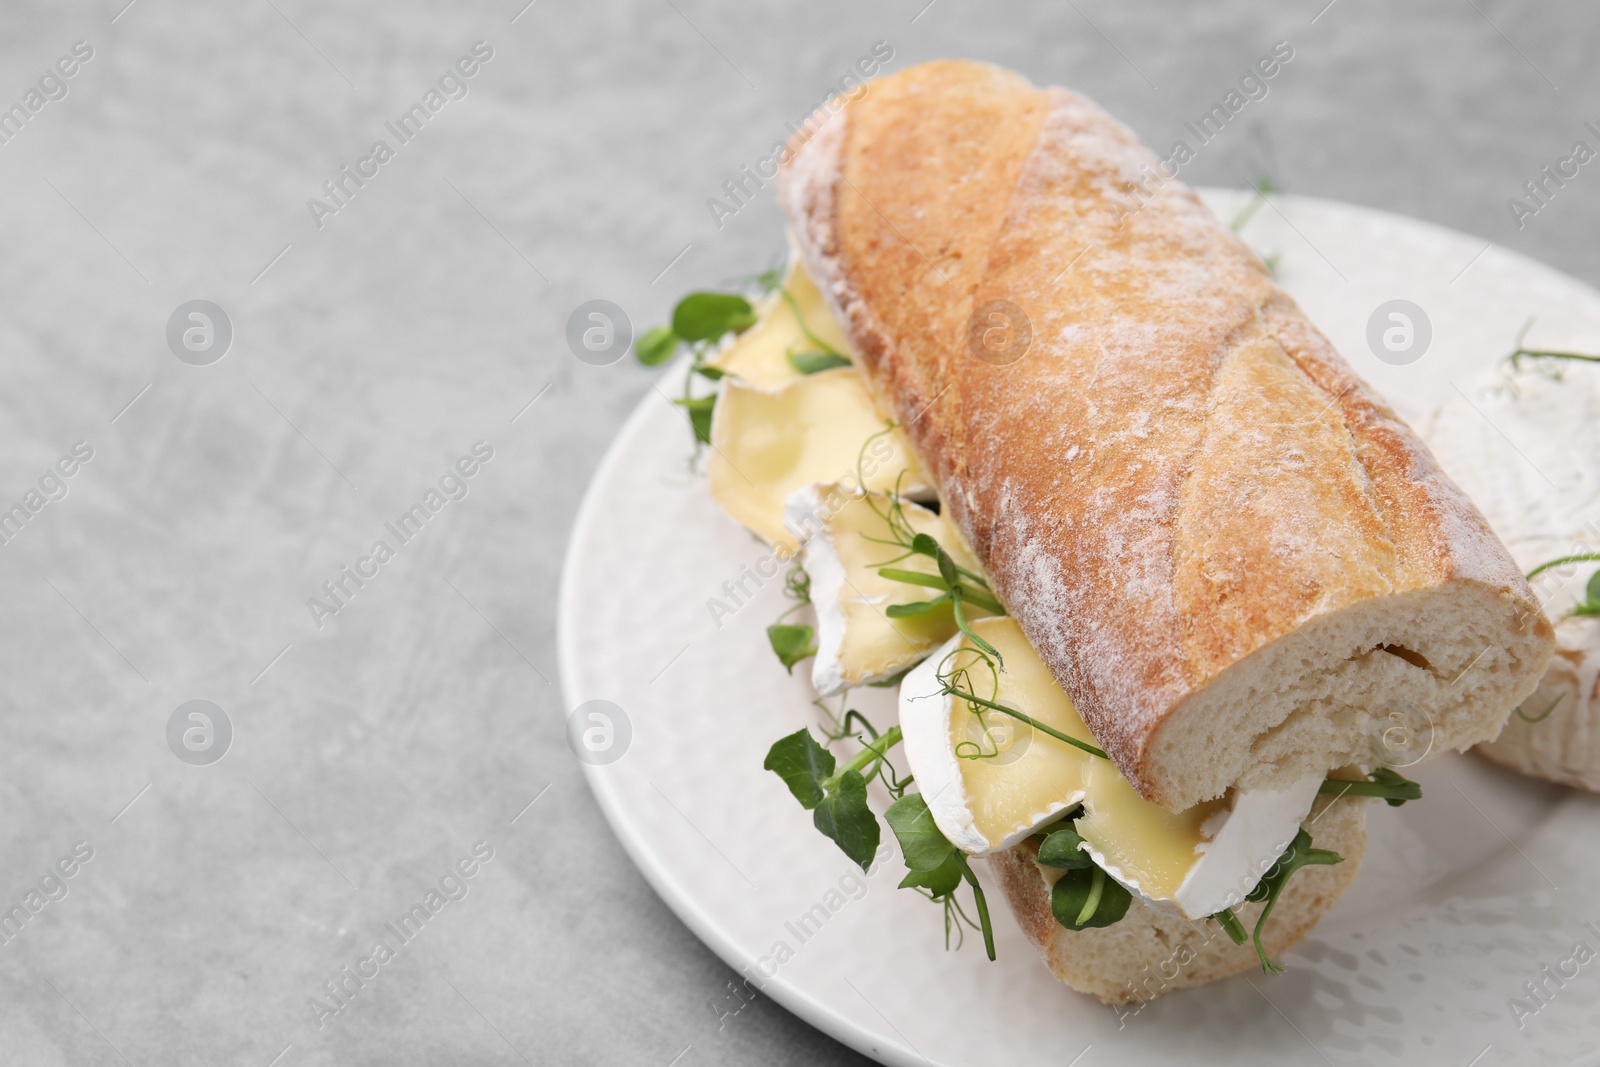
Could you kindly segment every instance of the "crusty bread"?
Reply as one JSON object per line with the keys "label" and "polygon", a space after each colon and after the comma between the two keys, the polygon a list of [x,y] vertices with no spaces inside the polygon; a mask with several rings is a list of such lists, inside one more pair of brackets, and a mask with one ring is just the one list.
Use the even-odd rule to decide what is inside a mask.
{"label": "crusty bread", "polygon": [[1525,774],[1600,793],[1600,642],[1595,638],[1600,621],[1592,617],[1566,618],[1557,625],[1559,646],[1536,692],[1523,703],[1522,711],[1527,718],[1513,714],[1498,737],[1474,750],[1505,766]]}
{"label": "crusty bread", "polygon": [[[1199,985],[1260,967],[1252,944],[1236,945],[1214,922],[1189,920],[1136,896],[1124,918],[1111,926],[1069,932],[1055,921],[1050,908],[1051,888],[1061,872],[1035,864],[1037,846],[1026,842],[990,858],[990,869],[997,875],[1021,929],[1040,951],[1051,972],[1068,986],[1112,1004],[1147,1001],[1164,993]],[[1304,867],[1292,875],[1263,932],[1263,945],[1274,959],[1302,940],[1354,880],[1366,847],[1365,801],[1343,798],[1330,802],[1320,800],[1306,820],[1315,847],[1330,849],[1345,857],[1341,864]],[[1263,904],[1246,904],[1234,909],[1247,930],[1252,930]]]}
{"label": "crusty bread", "polygon": [[[1391,762],[1384,740],[1397,708],[1430,731],[1433,752],[1490,739],[1539,679],[1551,649],[1551,628],[1503,546],[1406,425],[1350,369],[1245,246],[1128,131],[1083,97],[977,63],[942,60],[876,82],[795,149],[780,176],[780,197],[801,256],[849,335],[881,404],[901,422],[1008,609],[1125,775],[1149,800],[1180,810],[1239,785],[1277,785],[1343,765]],[[1013,363],[995,357],[984,330],[1025,315],[1032,342]],[[1014,356],[1023,332],[1010,322]]]}

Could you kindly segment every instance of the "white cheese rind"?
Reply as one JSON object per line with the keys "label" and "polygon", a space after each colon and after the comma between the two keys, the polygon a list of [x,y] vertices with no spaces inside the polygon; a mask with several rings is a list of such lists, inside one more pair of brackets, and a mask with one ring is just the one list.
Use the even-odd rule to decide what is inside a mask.
{"label": "white cheese rind", "polygon": [[791,494],[786,505],[786,519],[791,530],[812,532],[801,545],[801,561],[810,582],[812,602],[816,617],[816,637],[818,650],[813,663],[812,683],[820,696],[835,695],[846,687],[841,653],[846,625],[838,595],[846,580],[846,570],[825,529],[818,528],[810,519],[823,513],[825,507],[819,486],[812,485]]}
{"label": "white cheese rind", "polygon": [[938,828],[956,847],[971,855],[985,855],[995,849],[974,824],[959,763],[947,740],[951,697],[945,693],[938,677],[939,662],[962,640],[958,634],[905,676],[899,690],[899,717],[902,730],[902,747],[910,770]]}
{"label": "white cheese rind", "polygon": [[1293,840],[1314,802],[1324,778],[1315,775],[1282,789],[1253,789],[1236,794],[1233,807],[1213,837],[1197,849],[1201,854],[1174,896],[1173,903],[1187,918],[1199,919],[1240,903]]}
{"label": "white cheese rind", "polygon": [[[938,590],[886,578],[879,571],[884,564],[933,576],[937,573],[934,562],[922,555],[908,555],[893,543],[908,531],[935,537],[959,565],[975,572],[979,567],[953,527],[938,514],[910,501],[895,502],[883,493],[866,497],[838,484],[808,486],[793,493],[786,500],[785,525],[801,542],[800,559],[810,579],[811,600],[815,609],[817,650],[812,669],[813,684],[821,696],[834,696],[848,688],[886,681],[913,665],[957,631],[953,615],[947,604],[916,615],[890,618],[892,606],[930,600]],[[968,618],[985,617],[989,612],[969,606]],[[895,511],[897,528],[886,518]]]}

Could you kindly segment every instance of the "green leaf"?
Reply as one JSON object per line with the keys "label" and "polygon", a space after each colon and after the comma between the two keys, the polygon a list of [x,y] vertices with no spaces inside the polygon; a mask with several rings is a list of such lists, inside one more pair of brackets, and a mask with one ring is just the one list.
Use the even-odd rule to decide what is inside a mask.
{"label": "green leaf", "polygon": [[992,926],[984,892],[964,854],[956,850],[951,857],[960,867],[963,878],[971,887],[983,937],[987,957],[992,963],[996,958],[995,947]]}
{"label": "green leaf", "polygon": [[889,618],[913,617],[925,614],[949,602],[951,597],[947,594],[930,600],[891,605],[885,610],[885,615]]}
{"label": "green leaf", "polygon": [[1422,796],[1421,784],[1406,778],[1389,767],[1376,767],[1369,776],[1374,782],[1391,791],[1383,796],[1389,806],[1398,807],[1411,800],[1419,800]]}
{"label": "green leaf", "polygon": [[907,867],[914,871],[932,871],[950,859],[955,849],[938,828],[923,797],[917,793],[907,793],[891,805],[884,816],[900,845]]}
{"label": "green leaf", "polygon": [[[959,630],[972,645],[994,660],[999,666],[1001,670],[1005,670],[1003,658],[997,648],[977,634],[971,627],[963,610],[963,591],[961,586],[955,585],[950,588],[953,618]],[[949,557],[941,557],[941,569],[943,569],[943,561]]]}
{"label": "green leaf", "polygon": [[672,331],[683,340],[691,342],[716,339],[731,331],[742,331],[757,321],[754,309],[744,297],[736,294],[701,291],[689,294],[678,303],[673,312]]}
{"label": "green leaf", "polygon": [[1225,908],[1210,916],[1236,945],[1243,945],[1249,935],[1231,908]]}
{"label": "green leaf", "polygon": [[669,327],[659,326],[646,331],[636,342],[635,355],[640,363],[647,366],[654,366],[666,362],[675,353],[681,339]]}
{"label": "green leaf", "polygon": [[1070,824],[1051,833],[1039,847],[1037,861],[1041,865],[1059,869],[1080,869],[1093,865],[1093,858],[1081,848],[1085,841]]}
{"label": "green leaf", "polygon": [[1422,795],[1421,785],[1386,767],[1379,767],[1373,771],[1368,780],[1354,779],[1328,778],[1319,787],[1318,793],[1340,796],[1355,796],[1382,797],[1391,806],[1400,806],[1408,801],[1420,799]]}
{"label": "green leaf", "polygon": [[1131,894],[1097,865],[1066,871],[1053,887],[1051,898],[1052,913],[1060,925],[1069,930],[1076,930],[1109,926],[1124,917],[1131,902]]}
{"label": "green leaf", "polygon": [[694,372],[711,381],[717,381],[726,376],[727,372],[718,367],[709,365],[702,364],[694,367]]}
{"label": "green leaf", "polygon": [[1252,902],[1265,902],[1253,932],[1253,942],[1264,971],[1274,975],[1282,973],[1283,968],[1268,957],[1261,942],[1261,936],[1268,918],[1291,876],[1303,866],[1330,865],[1342,862],[1343,858],[1336,852],[1311,847],[1311,837],[1302,827],[1289,846],[1263,878],[1245,899]]}
{"label": "green leaf", "polygon": [[817,653],[817,645],[814,639],[814,628],[808,625],[790,624],[774,624],[767,627],[767,633],[773,652],[791,675],[796,663]]}
{"label": "green leaf", "polygon": [[936,560],[942,550],[936,540],[932,536],[925,533],[916,533],[913,538],[910,547],[912,552],[932,558]]}
{"label": "green leaf", "polygon": [[937,563],[940,574],[948,588],[955,589],[960,585],[960,576],[956,565],[947,552],[937,545]]}
{"label": "green leaf", "polygon": [[850,770],[840,775],[837,786],[814,810],[814,824],[818,830],[836,842],[844,853],[865,871],[870,865],[878,846],[881,830],[867,802],[866,781],[858,771]]}
{"label": "green leaf", "polygon": [[709,444],[711,439],[711,423],[717,398],[715,394],[704,397],[674,400],[673,402],[687,411],[696,439],[701,443]]}
{"label": "green leaf", "polygon": [[889,566],[877,568],[879,575],[889,580],[895,581],[927,588],[948,589],[947,585],[941,576]]}
{"label": "green leaf", "polygon": [[778,740],[770,749],[763,764],[763,768],[777,773],[803,807],[808,810],[817,808],[826,797],[822,782],[833,774],[836,764],[835,757],[815,740],[806,728]]}
{"label": "green leaf", "polygon": [[838,354],[819,352],[792,353],[787,354],[788,363],[799,373],[808,375],[831,369],[853,365],[850,360]]}
{"label": "green leaf", "polygon": [[953,851],[942,864],[930,870],[924,871],[912,870],[899,882],[898,888],[923,888],[928,890],[935,899],[943,897],[953,892],[962,882],[962,869]]}
{"label": "green leaf", "polygon": [[1586,599],[1591,603],[1600,603],[1600,570],[1597,570],[1591,577],[1586,586]]}

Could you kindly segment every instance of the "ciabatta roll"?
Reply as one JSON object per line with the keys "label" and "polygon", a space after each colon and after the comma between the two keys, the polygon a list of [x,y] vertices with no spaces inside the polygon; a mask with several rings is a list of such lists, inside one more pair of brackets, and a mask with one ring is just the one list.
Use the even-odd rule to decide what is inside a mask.
{"label": "ciabatta roll", "polygon": [[1125,776],[1150,800],[1177,811],[1238,786],[1283,784],[1344,765],[1395,762],[1385,743],[1396,710],[1427,729],[1433,752],[1489,740],[1539,681],[1552,648],[1551,626],[1504,547],[1411,431],[1351,369],[1236,237],[1126,129],[1085,98],[978,63],[929,63],[876,82],[795,149],[780,176],[780,196],[801,257],[846,331],[879,402],[903,427],[1005,605]]}

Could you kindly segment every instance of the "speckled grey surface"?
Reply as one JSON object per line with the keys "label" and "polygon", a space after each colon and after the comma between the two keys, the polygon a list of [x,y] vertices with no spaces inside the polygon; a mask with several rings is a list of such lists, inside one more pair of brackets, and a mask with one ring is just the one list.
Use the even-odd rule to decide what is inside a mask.
{"label": "speckled grey surface", "polygon": [[[666,910],[612,839],[566,746],[555,676],[555,592],[568,531],[585,482],[650,375],[628,363],[590,367],[566,350],[566,317],[584,299],[617,301],[640,329],[662,318],[679,292],[766,266],[782,241],[777,209],[760,199],[716,227],[705,201],[805,113],[876,40],[892,44],[894,69],[940,55],[975,55],[1084,90],[1162,147],[1278,39],[1293,43],[1295,59],[1183,175],[1198,184],[1236,185],[1267,170],[1287,189],[1398,211],[1455,227],[1600,283],[1600,175],[1586,167],[1518,230],[1505,202],[1600,120],[1600,73],[1590,55],[1600,17],[1579,3],[1208,3],[714,5],[698,0],[578,6],[567,0],[440,5],[112,1],[90,5],[9,3],[0,16],[0,105],[19,101],[78,40],[94,50],[71,78],[47,83],[0,158],[0,507],[53,495],[1,549],[0,909],[38,907],[0,947],[0,1060],[17,1064],[834,1063],[858,1058],[762,999],[726,1017],[729,972]],[[305,202],[351,166],[480,39],[494,55],[319,228]],[[370,955],[373,942],[479,843],[492,854],[396,956],[322,1021],[307,1002]],[[168,315],[196,297],[220,304],[235,330],[224,359],[191,367],[167,350]],[[220,705],[236,733],[223,760],[193,767],[167,747],[168,717],[191,698]],[[492,457],[405,543],[385,531],[481,440]],[[384,538],[396,551],[335,613],[316,621],[305,603]],[[80,440],[94,457],[58,484],[46,472]],[[49,877],[78,841],[93,858]]]}

